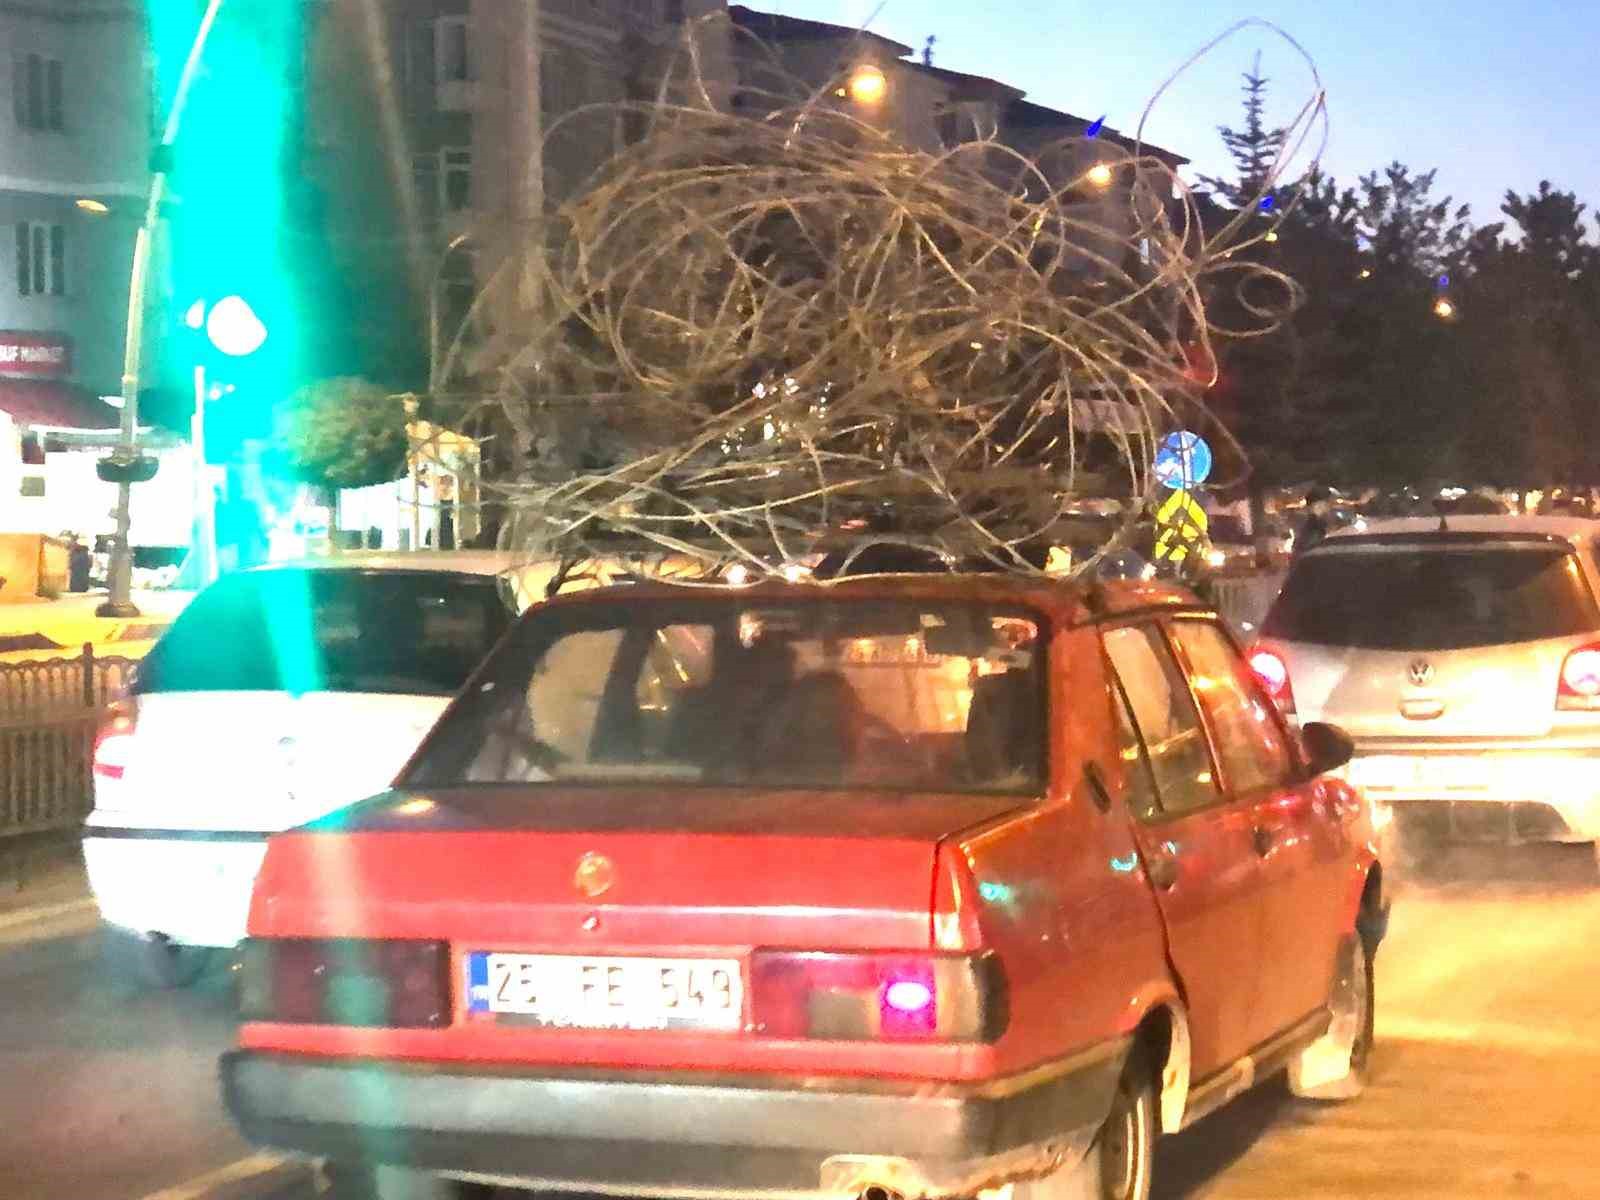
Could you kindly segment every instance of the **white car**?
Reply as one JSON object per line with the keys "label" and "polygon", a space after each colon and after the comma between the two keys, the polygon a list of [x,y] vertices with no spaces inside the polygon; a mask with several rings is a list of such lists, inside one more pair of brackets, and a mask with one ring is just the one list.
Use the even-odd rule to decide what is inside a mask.
{"label": "white car", "polygon": [[[115,706],[97,739],[93,764],[95,804],[85,830],[84,852],[89,881],[105,922],[136,955],[148,980],[168,986],[188,984],[203,971],[212,949],[233,947],[244,935],[251,890],[270,834],[307,822],[385,788],[451,698],[531,596],[518,595],[527,570],[507,576],[509,555],[464,551],[348,556],[301,565],[262,568],[225,576],[198,596],[142,661],[129,697]],[[340,895],[359,895],[342,879]]]}
{"label": "white car", "polygon": [[1340,531],[1295,561],[1251,652],[1252,664],[1279,702],[1305,722],[1335,723],[1357,741],[1349,775],[1378,807],[1389,806],[1402,837],[1413,832],[1456,840],[1595,842],[1600,839],[1600,522],[1569,518],[1466,516],[1373,522],[1364,532]]}

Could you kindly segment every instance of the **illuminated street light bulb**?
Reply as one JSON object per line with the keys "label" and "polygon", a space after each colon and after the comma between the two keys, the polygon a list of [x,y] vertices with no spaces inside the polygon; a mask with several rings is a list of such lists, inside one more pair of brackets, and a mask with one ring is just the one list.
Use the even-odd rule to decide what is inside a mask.
{"label": "illuminated street light bulb", "polygon": [[211,309],[206,321],[206,331],[209,338],[219,351],[232,357],[248,356],[258,350],[267,338],[267,329],[247,302],[241,296],[233,295],[219,300]]}
{"label": "illuminated street light bulb", "polygon": [[881,102],[887,92],[887,81],[885,75],[878,67],[869,64],[855,68],[848,81],[848,91],[851,98],[859,103],[873,105]]}
{"label": "illuminated street light bulb", "polygon": [[1094,186],[1100,188],[1108,187],[1112,183],[1113,175],[1111,167],[1103,162],[1098,162],[1086,172],[1085,179]]}
{"label": "illuminated street light bulb", "polygon": [[1269,243],[1276,243],[1279,239],[1279,234],[1274,230],[1269,230],[1265,235],[1265,241]]}
{"label": "illuminated street light bulb", "polygon": [[1442,297],[1435,302],[1434,311],[1437,316],[1443,319],[1449,319],[1455,316],[1456,312],[1456,308],[1450,300]]}
{"label": "illuminated street light bulb", "polygon": [[1372,272],[1370,268],[1362,268],[1359,273],[1359,278],[1364,280],[1368,279],[1372,276]]}

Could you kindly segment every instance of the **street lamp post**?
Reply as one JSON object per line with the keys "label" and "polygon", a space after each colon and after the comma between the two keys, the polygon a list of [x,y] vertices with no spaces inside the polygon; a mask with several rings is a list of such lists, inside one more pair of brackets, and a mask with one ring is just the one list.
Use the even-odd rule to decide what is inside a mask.
{"label": "street lamp post", "polygon": [[[130,284],[124,360],[120,438],[115,457],[130,465],[137,459],[138,392],[141,373],[144,313],[152,241],[166,191],[166,176],[188,93],[198,70],[204,46],[224,0],[208,0],[176,89],[154,165],[144,219],[136,235]],[[130,542],[131,510],[131,482],[126,478],[118,483],[115,539],[110,562],[107,601],[97,609],[97,616],[137,617],[138,609],[131,601],[132,556]]]}

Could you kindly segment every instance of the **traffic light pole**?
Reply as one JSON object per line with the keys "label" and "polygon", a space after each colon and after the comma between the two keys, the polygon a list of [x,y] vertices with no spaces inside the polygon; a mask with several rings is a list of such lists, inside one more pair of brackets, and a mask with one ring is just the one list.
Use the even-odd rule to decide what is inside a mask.
{"label": "traffic light pole", "polygon": [[[124,360],[120,438],[115,456],[130,464],[137,458],[138,398],[141,369],[145,301],[152,241],[165,195],[170,155],[178,134],[181,115],[208,36],[224,0],[209,0],[181,74],[153,166],[146,214],[136,236],[131,274]],[[131,482],[123,481],[118,486],[115,539],[110,562],[107,601],[96,610],[100,616],[129,617],[140,615],[131,600],[132,558],[130,540],[131,512]]]}

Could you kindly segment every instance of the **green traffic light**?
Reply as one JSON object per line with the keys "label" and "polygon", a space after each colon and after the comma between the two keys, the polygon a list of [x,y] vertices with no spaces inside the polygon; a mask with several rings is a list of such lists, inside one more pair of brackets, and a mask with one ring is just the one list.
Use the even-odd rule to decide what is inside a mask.
{"label": "green traffic light", "polygon": [[232,357],[243,357],[254,353],[265,343],[268,330],[248,303],[241,296],[231,295],[220,300],[211,309],[205,323],[208,338],[219,351]]}
{"label": "green traffic light", "polygon": [[[249,357],[248,376],[238,377],[256,404],[287,394],[301,383],[304,329],[300,313],[304,254],[290,233],[285,192],[298,158],[300,92],[306,37],[304,5],[283,0],[228,0],[220,8],[205,48],[204,70],[194,81],[171,157],[173,203],[167,222],[171,289],[180,296],[206,298],[177,315],[190,329],[204,330],[216,351],[231,358]],[[203,0],[163,0],[148,7],[158,103],[169,104],[205,7]],[[189,350],[174,342],[176,377],[187,377]]]}

